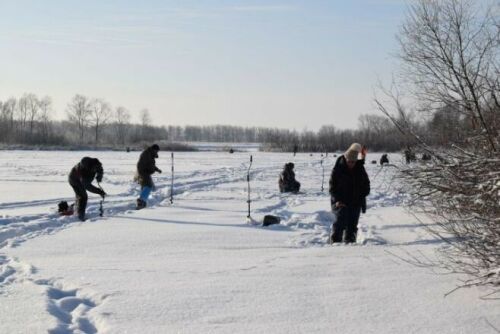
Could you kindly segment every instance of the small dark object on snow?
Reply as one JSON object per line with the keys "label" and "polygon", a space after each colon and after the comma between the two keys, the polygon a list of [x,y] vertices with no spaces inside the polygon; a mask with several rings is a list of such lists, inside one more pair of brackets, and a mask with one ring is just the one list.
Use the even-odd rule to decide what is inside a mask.
{"label": "small dark object on snow", "polygon": [[68,210],[69,206],[67,202],[66,201],[62,201],[58,203],[58,212],[63,212],[67,210]]}
{"label": "small dark object on snow", "polygon": [[371,164],[375,164],[378,162],[376,160],[372,160],[371,163]]}
{"label": "small dark object on snow", "polygon": [[264,216],[262,227],[263,226],[267,226],[275,224],[279,224],[281,219],[279,218],[281,217],[271,215],[268,215]]}
{"label": "small dark object on snow", "polygon": [[232,148],[230,148],[229,153],[232,154],[234,153],[234,149]]}
{"label": "small dark object on snow", "polygon": [[334,157],[337,157],[337,154],[334,154]]}
{"label": "small dark object on snow", "polygon": [[126,147],[126,152],[129,153],[130,151],[130,147]]}
{"label": "small dark object on snow", "polygon": [[74,205],[73,203],[70,207],[66,201],[62,201],[58,203],[58,213],[63,216],[68,216],[73,215],[74,211]]}

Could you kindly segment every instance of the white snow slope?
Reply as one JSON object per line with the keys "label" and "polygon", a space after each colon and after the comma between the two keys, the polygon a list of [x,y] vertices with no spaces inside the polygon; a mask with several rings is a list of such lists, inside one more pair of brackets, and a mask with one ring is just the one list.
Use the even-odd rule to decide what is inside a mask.
{"label": "white snow slope", "polygon": [[[132,210],[139,187],[131,182],[139,152],[56,152],[2,151],[0,158],[0,333],[303,333],[495,333],[500,326],[500,301],[480,299],[489,291],[478,289],[463,289],[443,297],[459,283],[460,276],[437,274],[401,261],[390,253],[432,255],[441,242],[427,235],[417,220],[401,208],[405,197],[392,189],[394,168],[366,164],[372,182],[367,214],[361,216],[357,245],[330,246],[326,243],[333,218],[329,208],[328,180],[335,158],[330,156],[325,161],[325,191],[321,192],[322,171],[319,155],[255,153],[251,175],[253,220],[260,221],[266,213],[282,217],[282,224],[264,228],[246,221],[246,171],[249,153],[179,153],[175,155],[174,204],[169,203],[170,174],[170,153],[161,151],[157,164],[165,173],[154,176],[157,186],[147,209],[139,211]],[[98,218],[98,196],[90,195],[87,221],[81,224],[73,217],[59,217],[54,213],[58,200],[73,201],[73,193],[67,182],[67,173],[85,155],[99,158],[104,163],[105,175],[102,185],[109,194],[104,204],[104,218]],[[302,193],[295,195],[277,193],[277,179],[283,163],[295,161],[297,178],[302,184]],[[368,161],[379,158],[378,154],[369,154]]]}

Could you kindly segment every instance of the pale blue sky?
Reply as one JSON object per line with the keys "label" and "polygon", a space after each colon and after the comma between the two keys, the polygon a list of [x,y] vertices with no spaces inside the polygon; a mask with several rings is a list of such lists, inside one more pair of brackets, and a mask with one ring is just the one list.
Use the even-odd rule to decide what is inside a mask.
{"label": "pale blue sky", "polygon": [[361,113],[375,112],[372,103],[373,90],[378,78],[389,78],[394,65],[391,55],[396,49],[394,37],[404,15],[404,1],[389,0],[217,1],[126,1],[96,0],[79,1],[33,0],[0,0],[0,100],[27,92],[53,96],[57,118],[63,118],[66,105],[74,94],[78,93],[94,97],[103,97],[115,106],[123,105],[136,114],[143,108],[148,108],[157,125],[220,124],[316,129],[325,124],[333,124],[340,128],[357,127],[357,118]]}

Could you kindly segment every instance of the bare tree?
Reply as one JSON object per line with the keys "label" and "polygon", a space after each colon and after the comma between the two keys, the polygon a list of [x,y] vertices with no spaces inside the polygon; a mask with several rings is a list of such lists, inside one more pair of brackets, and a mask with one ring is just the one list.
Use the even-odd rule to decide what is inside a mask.
{"label": "bare tree", "polygon": [[[450,271],[467,274],[468,278],[463,285],[500,285],[500,169],[500,159],[498,149],[500,143],[498,123],[487,121],[498,118],[500,109],[497,103],[500,92],[498,84],[499,52],[499,26],[488,8],[482,9],[473,2],[465,0],[418,0],[409,7],[409,13],[399,35],[404,82],[397,83],[391,88],[383,91],[388,100],[377,97],[375,101],[379,109],[390,118],[398,129],[406,136],[410,136],[420,148],[433,156],[431,163],[417,164],[402,170],[405,190],[412,195],[414,208],[430,216],[434,223],[427,225],[428,230],[447,244],[441,250],[442,260],[425,264],[441,266]],[[431,124],[437,126],[434,131],[448,130],[442,126],[450,121],[460,124],[459,135],[452,139],[445,138],[439,147],[433,147],[406,116],[412,111],[431,115]]]}
{"label": "bare tree", "polygon": [[151,132],[152,132],[151,125],[152,122],[150,114],[148,109],[144,109],[140,111],[141,134],[141,139],[146,141],[152,139]]}
{"label": "bare tree", "polygon": [[34,126],[38,116],[39,110],[39,102],[38,98],[35,94],[31,93],[30,93],[25,96],[27,105],[27,114],[29,122],[29,129],[30,137],[34,136],[33,135]]}
{"label": "bare tree", "polygon": [[45,96],[39,100],[39,104],[40,112],[39,118],[41,127],[41,135],[44,140],[48,140],[50,136],[51,128],[51,119],[53,108],[53,104],[52,100],[49,96]]}
{"label": "bare tree", "polygon": [[29,103],[29,99],[28,95],[30,95],[26,93],[20,98],[19,99],[17,105],[17,119],[19,122],[19,124],[22,132],[25,130],[28,117]]}
{"label": "bare tree", "polygon": [[91,117],[90,115],[91,120],[91,124],[92,124],[94,128],[95,138],[95,145],[98,145],[99,141],[99,136],[101,128],[104,125],[108,122],[111,116],[111,106],[103,99],[93,99],[90,103]]}
{"label": "bare tree", "polygon": [[90,103],[88,98],[85,96],[77,94],[73,98],[67,107],[66,111],[68,118],[68,120],[77,126],[79,133],[80,144],[83,144],[84,140],[84,135],[85,131],[89,124],[89,119],[91,115]]}
{"label": "bare tree", "polygon": [[359,124],[358,129],[359,133],[358,140],[367,145],[369,150],[396,150],[400,148],[402,142],[404,142],[404,138],[396,131],[394,126],[386,116],[375,114],[362,114],[358,119]]}
{"label": "bare tree", "polygon": [[441,108],[443,104],[457,106],[456,111],[463,113],[470,119],[472,129],[485,138],[492,150],[496,151],[495,132],[486,121],[486,106],[489,99],[498,101],[500,93],[498,89],[498,64],[499,30],[495,23],[495,18],[489,10],[481,17],[477,16],[472,0],[436,0],[428,1],[420,0],[410,6],[409,15],[399,34],[400,55],[404,68],[403,74],[411,85],[412,92],[417,99],[426,103],[426,109]]}
{"label": "bare tree", "polygon": [[15,109],[16,111],[17,102],[16,98],[11,97],[6,101],[3,103],[2,110],[2,117],[5,121],[6,123],[5,134],[7,137],[8,141],[12,141],[14,133]]}
{"label": "bare tree", "polygon": [[130,112],[125,108],[121,106],[120,106],[116,108],[115,113],[115,120],[116,132],[117,138],[119,143],[123,145],[126,141],[126,137],[131,117]]}

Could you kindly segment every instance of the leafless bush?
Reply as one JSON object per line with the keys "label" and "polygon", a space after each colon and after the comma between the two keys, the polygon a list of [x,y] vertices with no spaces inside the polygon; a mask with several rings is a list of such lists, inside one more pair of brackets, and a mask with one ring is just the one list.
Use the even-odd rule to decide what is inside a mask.
{"label": "leafless bush", "polygon": [[481,284],[500,285],[500,157],[478,153],[474,146],[468,151],[457,148],[448,149],[444,152],[433,152],[442,159],[436,159],[432,162],[408,168],[402,170],[406,190],[412,195],[413,200],[411,204],[422,212],[432,217],[435,224],[427,225],[427,229],[433,234],[446,242],[448,246],[441,249],[445,261],[438,264],[454,272],[465,273],[471,277],[465,285]]}
{"label": "leafless bush", "polygon": [[[429,265],[437,265],[453,272],[466,273],[469,279],[463,285],[485,285],[500,286],[500,160],[499,147],[500,87],[499,83],[500,53],[498,15],[494,14],[493,7],[481,8],[471,1],[461,0],[419,0],[411,6],[398,38],[401,48],[400,57],[402,64],[401,80],[390,89],[383,89],[385,100],[377,96],[375,101],[379,109],[388,116],[404,135],[412,137],[420,148],[433,156],[431,162],[411,165],[401,171],[406,190],[413,196],[412,207],[430,216],[435,224],[426,225],[429,231],[448,244],[440,249],[444,258],[437,262],[424,262]],[[446,138],[439,147],[431,146],[406,118],[410,111],[424,112],[427,117],[442,114],[446,109],[447,120],[452,113],[457,134]],[[432,131],[439,132],[440,121]]]}

